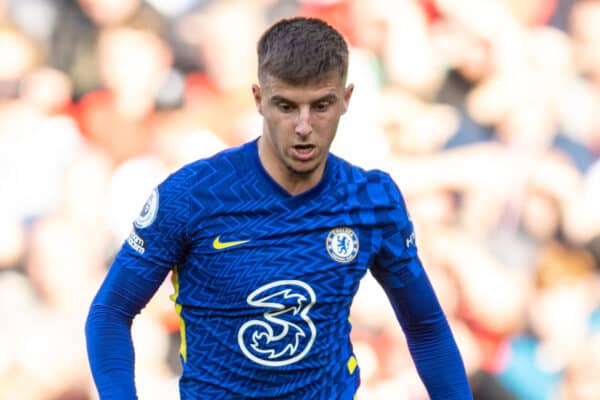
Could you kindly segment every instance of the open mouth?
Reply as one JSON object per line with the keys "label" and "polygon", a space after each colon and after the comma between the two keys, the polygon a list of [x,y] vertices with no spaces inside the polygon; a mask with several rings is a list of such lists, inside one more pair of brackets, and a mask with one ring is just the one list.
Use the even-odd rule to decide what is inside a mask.
{"label": "open mouth", "polygon": [[316,148],[314,145],[308,144],[302,144],[300,145],[296,145],[292,147],[292,151],[294,158],[304,161],[309,159],[312,158],[315,152]]}

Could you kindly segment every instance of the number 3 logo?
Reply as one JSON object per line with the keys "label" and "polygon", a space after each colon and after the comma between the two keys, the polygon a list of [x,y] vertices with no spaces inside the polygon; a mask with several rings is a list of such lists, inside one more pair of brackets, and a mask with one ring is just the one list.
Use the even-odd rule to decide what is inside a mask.
{"label": "number 3 logo", "polygon": [[303,358],[312,347],[317,333],[315,325],[308,315],[309,311],[316,301],[316,296],[312,288],[304,282],[297,280],[281,280],[264,285],[253,291],[247,298],[247,302],[250,306],[269,309],[262,314],[262,319],[256,319],[245,322],[238,331],[238,343],[245,356],[254,362],[265,366],[276,367],[292,364]]}

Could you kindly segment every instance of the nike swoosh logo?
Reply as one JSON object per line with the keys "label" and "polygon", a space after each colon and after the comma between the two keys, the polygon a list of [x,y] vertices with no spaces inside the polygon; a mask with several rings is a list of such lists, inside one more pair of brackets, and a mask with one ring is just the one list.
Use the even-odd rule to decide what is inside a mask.
{"label": "nike swoosh logo", "polygon": [[220,240],[220,235],[214,239],[213,244],[213,248],[219,250],[220,250],[240,245],[246,243],[250,242],[250,240],[242,240],[238,241],[222,242]]}

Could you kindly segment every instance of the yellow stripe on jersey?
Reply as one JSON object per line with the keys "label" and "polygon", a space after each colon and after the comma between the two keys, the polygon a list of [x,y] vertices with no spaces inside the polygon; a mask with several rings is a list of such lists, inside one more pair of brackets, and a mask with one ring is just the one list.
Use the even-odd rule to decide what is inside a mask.
{"label": "yellow stripe on jersey", "polygon": [[357,361],[353,354],[348,360],[347,365],[348,370],[350,374],[353,374],[357,366]]}
{"label": "yellow stripe on jersey", "polygon": [[169,297],[175,304],[175,310],[179,318],[180,332],[181,343],[180,344],[180,353],[184,361],[187,361],[186,334],[185,336],[185,322],[181,315],[182,305],[177,303],[177,299],[179,294],[179,285],[178,268],[179,267],[175,266],[172,271],[172,282],[175,292]]}

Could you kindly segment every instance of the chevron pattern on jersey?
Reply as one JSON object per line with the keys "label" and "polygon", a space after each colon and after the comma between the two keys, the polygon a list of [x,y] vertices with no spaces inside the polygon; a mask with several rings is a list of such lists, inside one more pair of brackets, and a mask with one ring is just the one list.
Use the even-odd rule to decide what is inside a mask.
{"label": "chevron pattern on jersey", "polygon": [[[382,250],[382,242],[390,227],[407,235],[409,223],[400,193],[388,176],[378,171],[366,172],[330,155],[323,180],[318,186],[298,196],[288,196],[266,174],[259,164],[256,143],[253,142],[188,165],[172,175],[159,186],[160,205],[153,223],[135,232],[144,248],[143,253],[131,246],[124,245],[127,266],[141,276],[156,282],[163,279],[174,264],[178,265],[179,290],[177,300],[186,329],[187,355],[180,383],[181,399],[352,399],[359,383],[359,367],[350,372],[346,364],[353,354],[349,336],[351,327],[348,321],[349,310],[360,281],[369,268],[398,268],[391,259],[414,256],[417,250],[407,249],[393,254]],[[333,245],[326,240],[331,231],[341,227],[352,229],[359,252],[349,263],[336,261],[330,254],[341,249],[326,248]],[[213,246],[217,237],[219,246]]]}

